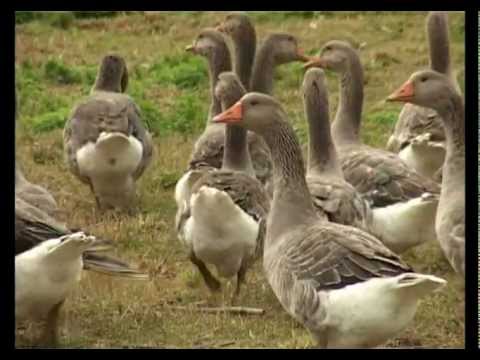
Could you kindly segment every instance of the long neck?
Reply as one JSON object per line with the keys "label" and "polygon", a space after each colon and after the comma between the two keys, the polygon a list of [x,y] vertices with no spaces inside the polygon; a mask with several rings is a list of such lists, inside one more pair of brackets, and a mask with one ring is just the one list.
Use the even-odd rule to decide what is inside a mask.
{"label": "long neck", "polygon": [[99,72],[95,83],[92,90],[97,91],[104,91],[121,93],[122,91],[121,79],[121,75],[109,69],[105,69],[102,67]]}
{"label": "long neck", "polygon": [[463,101],[460,95],[456,94],[451,98],[447,108],[439,114],[444,118],[444,125],[446,140],[446,155],[443,167],[442,182],[442,193],[446,194],[458,190],[462,185],[464,188],[465,176],[465,130],[464,107]]}
{"label": "long neck", "polygon": [[312,88],[307,94],[305,100],[305,111],[309,125],[309,141],[308,164],[308,174],[329,174],[343,178],[343,174],[340,166],[337,160],[336,150],[330,133],[329,110],[326,94],[321,94],[313,93]]}
{"label": "long neck", "polygon": [[225,145],[223,157],[222,168],[226,170],[244,172],[252,176],[255,175],[247,143],[247,130],[235,125],[227,125],[225,129]]}
{"label": "long neck", "polygon": [[450,65],[449,41],[448,26],[447,14],[443,13],[432,13],[429,17],[427,25],[427,35],[429,44],[430,58],[430,68],[446,75],[450,75],[451,70]]}
{"label": "long neck", "polygon": [[250,83],[252,71],[252,67],[255,56],[256,46],[256,34],[252,24],[245,24],[241,31],[233,38],[235,47],[235,71],[243,85],[248,90],[250,87]]}
{"label": "long neck", "polygon": [[231,71],[231,61],[230,54],[228,50],[225,45],[225,48],[218,49],[212,56],[208,58],[208,67],[210,83],[210,89],[211,103],[207,120],[207,127],[212,124],[211,119],[222,111],[221,106],[220,100],[215,96],[215,87],[218,80],[218,75],[223,72],[227,71]]}
{"label": "long neck", "polygon": [[356,143],[360,142],[360,131],[363,101],[363,71],[361,63],[357,56],[353,56],[350,60],[346,71],[341,75],[340,82],[340,96],[338,108],[332,127],[332,134],[336,144],[352,143]]}
{"label": "long neck", "polygon": [[275,66],[274,53],[274,43],[267,40],[263,44],[259,49],[256,55],[253,67],[250,90],[254,92],[258,92],[271,95],[273,91],[274,71]]}
{"label": "long neck", "polygon": [[306,183],[303,158],[299,144],[292,127],[288,123],[285,119],[274,127],[268,128],[262,135],[270,149],[272,154],[274,187],[272,203],[268,221],[268,232],[267,241],[265,247],[271,246],[275,241],[279,239],[282,233],[304,223],[308,219],[316,218],[309,191]]}

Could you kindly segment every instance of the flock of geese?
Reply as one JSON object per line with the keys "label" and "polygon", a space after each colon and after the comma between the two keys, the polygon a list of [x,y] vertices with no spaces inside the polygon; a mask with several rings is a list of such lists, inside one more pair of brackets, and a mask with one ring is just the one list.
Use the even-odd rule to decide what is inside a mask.
{"label": "flock of geese", "polygon": [[[272,33],[256,49],[256,33],[251,20],[245,13],[231,13],[215,28],[202,30],[186,51],[207,60],[211,87],[211,104],[205,129],[193,147],[188,167],[177,183],[174,194],[178,209],[175,221],[176,231],[188,257],[201,274],[207,287],[213,292],[222,289],[218,277],[237,279],[232,301],[236,301],[249,269],[256,260],[262,259],[264,275],[284,310],[307,329],[320,348],[356,348],[380,346],[403,330],[413,319],[420,299],[445,286],[446,281],[432,274],[416,273],[398,254],[427,241],[437,241],[454,270],[463,278],[465,271],[465,187],[464,102],[450,62],[447,13],[431,11],[426,20],[430,54],[430,69],[414,72],[387,100],[405,103],[385,150],[363,144],[360,136],[364,85],[362,65],[357,51],[346,42],[333,40],[323,45],[317,56],[307,56],[300,50],[296,37],[286,33]],[[149,279],[147,275],[105,252],[112,247],[112,242],[67,226],[55,218],[58,207],[53,197],[43,188],[28,181],[16,165],[16,239],[15,280],[16,320],[47,319],[42,340],[51,345],[58,341],[58,313],[68,294],[77,283],[83,269],[134,279]],[[92,93],[77,104],[64,128],[65,158],[70,170],[81,182],[88,184],[100,209],[119,208],[128,211],[136,201],[136,181],[151,163],[154,145],[151,136],[142,123],[140,110],[132,98],[125,94],[128,82],[127,65],[119,55],[103,57]],[[273,95],[275,68],[294,61],[303,62],[306,70],[301,88],[306,118],[309,126],[308,159],[304,160],[298,140],[284,107]],[[333,72],[339,78],[340,98],[335,118],[330,127],[328,91],[323,68]],[[227,37],[233,41],[234,54],[233,61],[227,45]],[[217,276],[207,267],[215,267]]]}

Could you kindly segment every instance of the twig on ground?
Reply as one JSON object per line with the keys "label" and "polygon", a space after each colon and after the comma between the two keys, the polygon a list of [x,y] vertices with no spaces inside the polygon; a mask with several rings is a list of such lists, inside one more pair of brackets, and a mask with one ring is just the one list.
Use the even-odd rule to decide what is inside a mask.
{"label": "twig on ground", "polygon": [[191,310],[195,311],[212,313],[227,312],[237,314],[239,314],[263,315],[266,311],[264,309],[256,308],[243,307],[239,306],[223,307],[204,307],[194,306],[196,307],[188,306],[175,306],[167,305],[165,306],[172,309],[181,310]]}

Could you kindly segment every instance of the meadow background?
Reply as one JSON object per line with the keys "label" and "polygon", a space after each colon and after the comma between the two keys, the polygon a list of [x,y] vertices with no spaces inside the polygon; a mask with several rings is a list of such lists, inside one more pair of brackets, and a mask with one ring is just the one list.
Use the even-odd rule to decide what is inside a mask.
{"label": "meadow background", "polygon": [[[52,192],[63,211],[62,218],[72,227],[81,227],[100,236],[112,239],[117,243],[116,253],[152,274],[149,283],[118,280],[86,272],[77,290],[68,298],[65,308],[66,327],[62,339],[63,347],[265,347],[298,348],[311,347],[313,343],[307,331],[290,318],[277,301],[263,276],[260,261],[247,275],[247,284],[240,296],[240,305],[265,308],[265,315],[204,314],[191,309],[179,310],[174,306],[189,306],[199,302],[222,303],[222,297],[211,297],[196,270],[187,258],[174,232],[175,203],[173,197],[174,186],[186,167],[193,143],[204,127],[209,104],[208,75],[205,59],[184,52],[185,46],[191,43],[202,28],[214,26],[226,16],[223,12],[72,12],[52,13],[16,12],[16,82],[19,98],[19,117],[16,128],[16,157],[29,180],[44,186]],[[75,102],[90,92],[100,59],[108,52],[115,52],[125,57],[129,72],[129,93],[141,108],[144,122],[153,135],[156,148],[153,163],[138,183],[140,210],[134,217],[113,212],[102,214],[96,211],[95,202],[88,189],[69,173],[63,159],[62,129]],[[307,54],[315,54],[326,41],[334,39],[347,40],[360,50],[365,72],[365,99],[361,138],[368,144],[384,148],[402,106],[384,102],[385,97],[405,81],[412,72],[428,65],[428,48],[424,28],[426,12],[251,12],[259,41],[271,32],[286,31],[296,36]],[[464,347],[463,288],[434,242],[409,251],[404,257],[417,271],[436,274],[449,280],[448,288],[422,302],[413,324],[396,339],[389,342],[388,347]],[[276,76],[274,94],[284,104],[302,144],[308,140],[300,88],[304,73],[300,63],[279,66]],[[451,13],[449,18],[451,55],[460,85],[464,90],[464,13]],[[331,111],[333,116],[338,100],[337,78],[327,72]],[[16,346],[29,346],[29,335],[19,332]],[[234,287],[224,281],[224,292],[227,300]]]}

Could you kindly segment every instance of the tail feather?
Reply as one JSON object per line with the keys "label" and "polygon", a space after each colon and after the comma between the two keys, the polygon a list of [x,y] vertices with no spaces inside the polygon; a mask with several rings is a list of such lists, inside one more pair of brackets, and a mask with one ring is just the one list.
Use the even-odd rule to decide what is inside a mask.
{"label": "tail feather", "polygon": [[402,290],[412,291],[419,297],[424,296],[432,292],[437,291],[444,287],[447,283],[447,281],[441,278],[431,275],[412,273],[405,273],[397,277],[396,288]]}
{"label": "tail feather", "polygon": [[93,253],[85,253],[84,259],[84,269],[100,273],[107,275],[118,277],[122,277],[134,280],[149,280],[149,275],[141,271],[131,268],[130,265],[123,261],[110,256]]}

